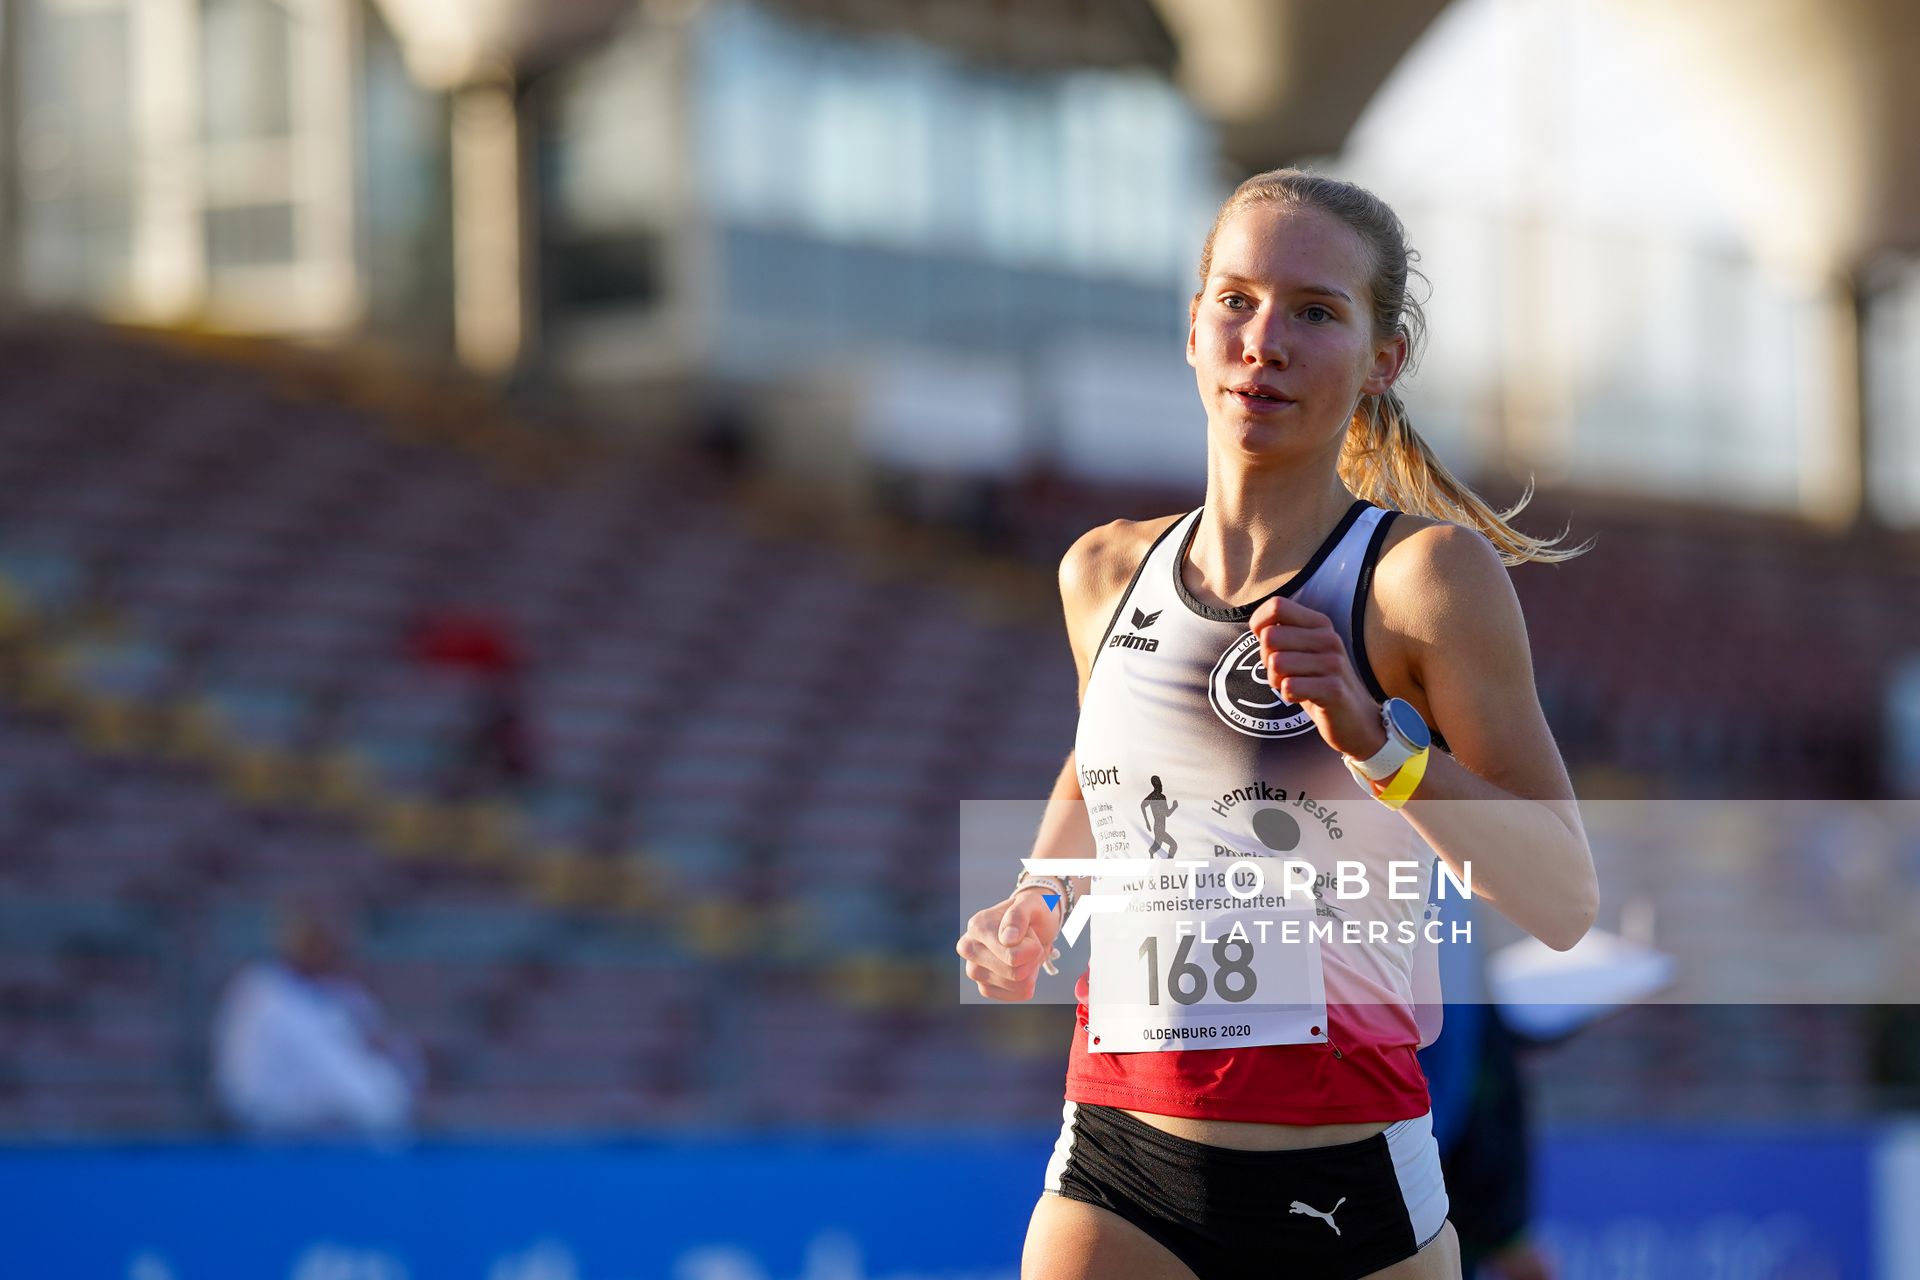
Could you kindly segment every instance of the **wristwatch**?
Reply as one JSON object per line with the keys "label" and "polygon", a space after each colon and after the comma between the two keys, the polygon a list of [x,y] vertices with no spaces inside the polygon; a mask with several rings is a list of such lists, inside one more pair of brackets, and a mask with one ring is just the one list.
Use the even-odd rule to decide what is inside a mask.
{"label": "wristwatch", "polygon": [[1418,711],[1404,699],[1392,696],[1381,706],[1381,716],[1387,739],[1381,749],[1363,761],[1344,755],[1344,761],[1362,787],[1372,793],[1371,783],[1389,778],[1410,760],[1431,747],[1431,732]]}

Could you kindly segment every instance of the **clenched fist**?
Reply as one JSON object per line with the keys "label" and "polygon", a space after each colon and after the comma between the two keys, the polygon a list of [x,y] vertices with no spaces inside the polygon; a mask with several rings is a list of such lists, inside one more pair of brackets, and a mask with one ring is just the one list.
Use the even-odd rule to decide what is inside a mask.
{"label": "clenched fist", "polygon": [[964,972],[984,997],[1012,1001],[1028,1000],[1033,995],[1038,970],[1051,953],[1063,921],[1059,903],[1050,908],[1040,885],[1024,888],[1006,899],[974,914],[954,949],[966,963]]}
{"label": "clenched fist", "polygon": [[1346,648],[1329,617],[1285,596],[1276,596],[1262,603],[1249,619],[1249,628],[1259,639],[1263,671],[1255,679],[1264,678],[1280,697],[1303,708],[1311,717],[1323,740],[1336,750],[1361,760],[1370,757],[1387,741],[1380,719],[1380,708],[1353,667]]}

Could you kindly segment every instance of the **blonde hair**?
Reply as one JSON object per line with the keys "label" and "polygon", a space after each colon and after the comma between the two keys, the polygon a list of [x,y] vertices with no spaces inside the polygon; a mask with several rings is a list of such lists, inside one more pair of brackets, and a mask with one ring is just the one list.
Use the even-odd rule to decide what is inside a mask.
{"label": "blonde hair", "polygon": [[[1561,547],[1566,532],[1555,538],[1534,538],[1515,529],[1509,521],[1529,504],[1535,492],[1531,477],[1520,500],[1505,511],[1497,510],[1451,473],[1414,429],[1404,403],[1391,388],[1382,395],[1363,395],[1350,422],[1338,466],[1341,481],[1357,496],[1381,506],[1475,528],[1490,540],[1506,564],[1565,561],[1590,550],[1592,542],[1573,548]],[[1386,202],[1358,185],[1299,169],[1277,169],[1250,177],[1223,203],[1206,238],[1199,266],[1200,287],[1192,301],[1198,305],[1209,277],[1216,234],[1231,216],[1253,205],[1267,203],[1314,209],[1340,220],[1366,243],[1375,266],[1369,285],[1376,339],[1399,333],[1408,341],[1407,371],[1413,368],[1427,331],[1424,311],[1407,287],[1419,254],[1409,246],[1403,224]]]}

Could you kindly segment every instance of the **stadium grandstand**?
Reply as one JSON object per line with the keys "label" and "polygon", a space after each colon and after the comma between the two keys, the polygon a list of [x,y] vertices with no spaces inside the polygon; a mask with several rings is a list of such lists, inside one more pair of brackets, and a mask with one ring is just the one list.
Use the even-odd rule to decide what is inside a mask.
{"label": "stadium grandstand", "polygon": [[[1442,94],[1488,48],[1620,47],[1594,92],[1699,50],[1720,0],[1668,20],[1653,4],[1409,0],[1366,31],[1313,0],[883,4],[656,0],[473,7],[402,0],[16,0],[0,26],[0,1185],[32,1211],[0,1234],[0,1272],[188,1280],[199,1275],[588,1277],[1008,1276],[1058,1118],[1071,1009],[965,1004],[954,962],[963,804],[1042,799],[1075,735],[1074,665],[1059,624],[1058,560],[1085,529],[1194,506],[1201,424],[1179,348],[1195,250],[1231,174],[1309,159],[1400,199],[1434,285],[1434,348],[1407,398],[1438,451],[1527,531],[1594,543],[1578,560],[1515,568],[1542,704],[1591,821],[1607,937],[1657,950],[1681,980],[1529,1048],[1521,1062],[1543,1153],[1536,1209],[1563,1276],[1676,1276],[1811,1277],[1920,1276],[1909,1194],[1920,1195],[1920,844],[1909,802],[1920,790],[1920,170],[1893,154],[1914,90],[1836,87],[1917,32],[1897,3],[1780,4],[1704,78],[1715,104],[1778,120],[1815,104],[1847,133],[1771,220],[1747,195],[1796,162],[1740,129],[1708,200],[1669,226],[1595,220],[1580,191],[1617,178],[1571,90],[1551,137],[1514,127],[1518,171],[1555,153],[1549,194],[1450,203],[1394,122],[1502,129]],[[262,1144],[222,1100],[216,1031],[234,975],[273,951],[287,904],[321,894],[350,920],[356,977],[419,1052],[407,1136]],[[698,1191],[765,1178],[785,1207],[742,1227]],[[253,1235],[191,1225],[199,1197],[262,1213]],[[1631,153],[1650,173],[1696,160],[1678,123],[1673,146]],[[449,1227],[463,1198],[498,1229]],[[1752,68],[1800,50],[1774,89]],[[1502,63],[1515,94],[1553,79]],[[1462,338],[1504,299],[1520,316]]]}

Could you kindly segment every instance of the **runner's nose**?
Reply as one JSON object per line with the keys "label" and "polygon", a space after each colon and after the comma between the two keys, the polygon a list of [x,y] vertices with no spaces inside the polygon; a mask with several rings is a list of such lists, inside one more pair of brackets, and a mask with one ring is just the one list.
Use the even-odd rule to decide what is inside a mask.
{"label": "runner's nose", "polygon": [[1284,327],[1284,315],[1270,311],[1251,318],[1242,329],[1243,361],[1254,368],[1270,364],[1284,370],[1288,364]]}

